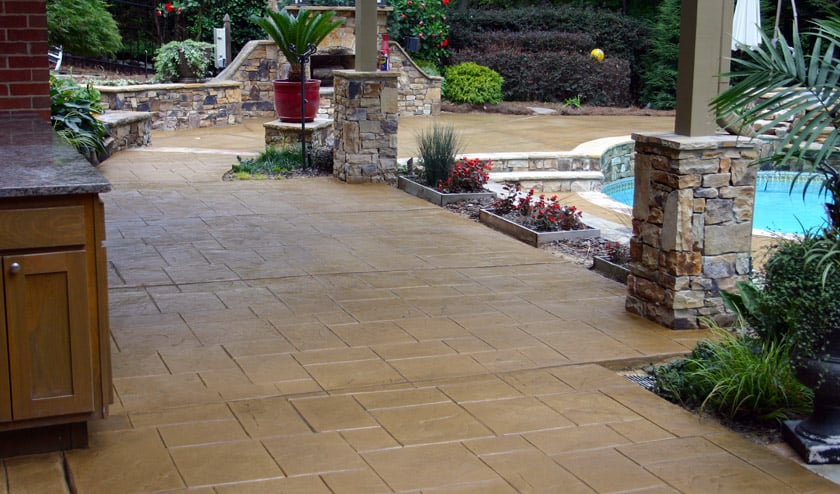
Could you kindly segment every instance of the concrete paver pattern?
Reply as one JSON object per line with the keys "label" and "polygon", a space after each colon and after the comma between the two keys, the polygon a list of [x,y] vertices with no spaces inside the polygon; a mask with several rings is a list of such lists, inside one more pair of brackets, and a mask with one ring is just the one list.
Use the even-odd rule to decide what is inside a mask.
{"label": "concrete paver pattern", "polygon": [[[102,197],[106,203],[115,396],[111,418],[91,424],[91,448],[65,452],[67,476],[78,493],[195,493],[560,492],[565,493],[652,492],[836,492],[838,487],[784,458],[662,400],[604,367],[604,363],[652,361],[691,349],[703,331],[672,332],[624,312],[624,286],[385,185],[347,186],[326,178],[222,183],[218,178],[231,164],[230,156],[138,151],[119,153],[100,167],[115,189]],[[48,482],[47,476],[21,484],[35,464],[56,465],[61,455],[46,455],[25,461],[7,459],[0,470],[0,494],[15,494]]]}

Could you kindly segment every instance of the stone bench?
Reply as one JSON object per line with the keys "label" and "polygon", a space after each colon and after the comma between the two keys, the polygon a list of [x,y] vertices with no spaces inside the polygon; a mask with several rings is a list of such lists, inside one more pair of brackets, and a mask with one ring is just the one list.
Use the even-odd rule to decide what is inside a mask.
{"label": "stone bench", "polygon": [[152,128],[151,121],[152,114],[148,112],[122,111],[109,111],[97,117],[106,127],[110,133],[110,137],[106,141],[107,156],[116,152],[128,148],[146,146],[151,143],[151,132]]}

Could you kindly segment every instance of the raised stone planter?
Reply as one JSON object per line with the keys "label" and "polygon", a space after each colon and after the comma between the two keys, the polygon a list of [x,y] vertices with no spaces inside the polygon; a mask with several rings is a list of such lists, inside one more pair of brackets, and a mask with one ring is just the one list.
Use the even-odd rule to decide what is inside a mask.
{"label": "raised stone planter", "polygon": [[496,197],[494,193],[490,192],[468,193],[444,193],[415,181],[404,176],[398,176],[398,188],[410,194],[426,200],[440,206],[461,201],[474,201],[482,199],[492,199]]}
{"label": "raised stone planter", "polygon": [[[301,144],[300,140],[301,136],[301,123],[296,123],[282,122],[279,120],[274,120],[263,124],[265,131],[265,141],[266,145],[273,145],[283,147],[289,147]],[[316,118],[315,121],[304,123],[305,135],[308,145],[316,148],[318,147],[331,146],[334,139],[333,124],[333,120]]]}
{"label": "raised stone planter", "polygon": [[593,257],[593,265],[591,269],[598,272],[608,278],[626,285],[627,283],[627,278],[630,273],[629,268],[615,263],[604,257]]}
{"label": "raised stone planter", "polygon": [[558,231],[550,232],[538,232],[525,227],[487,210],[481,209],[479,215],[479,221],[484,224],[509,235],[532,246],[537,247],[549,242],[561,240],[591,238],[600,236],[600,230],[592,228],[577,230]]}

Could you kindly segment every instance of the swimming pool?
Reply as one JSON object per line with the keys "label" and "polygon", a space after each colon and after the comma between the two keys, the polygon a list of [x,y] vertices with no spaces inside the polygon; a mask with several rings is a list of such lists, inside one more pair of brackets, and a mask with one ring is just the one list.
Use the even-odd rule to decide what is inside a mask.
{"label": "swimming pool", "polygon": [[[815,181],[811,183],[803,200],[802,190],[808,177],[804,174],[799,178],[791,193],[790,185],[796,175],[794,172],[758,172],[753,228],[775,232],[800,234],[807,230],[824,226],[826,219],[824,204],[826,199],[825,192],[819,194],[819,182]],[[603,185],[602,192],[621,203],[632,206],[634,191],[634,177],[629,177]]]}

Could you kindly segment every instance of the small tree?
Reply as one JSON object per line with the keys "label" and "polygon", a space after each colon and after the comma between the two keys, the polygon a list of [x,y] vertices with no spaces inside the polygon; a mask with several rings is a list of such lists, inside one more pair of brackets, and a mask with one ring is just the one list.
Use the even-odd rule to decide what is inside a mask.
{"label": "small tree", "polygon": [[641,95],[641,103],[649,103],[654,109],[671,109],[675,107],[676,101],[676,87],[680,29],[680,15],[681,11],[680,0],[664,0],[659,6],[649,55],[645,59],[645,68],[641,75],[642,82]]}
{"label": "small tree", "polygon": [[122,40],[116,23],[112,15],[108,12],[106,4],[101,0],[47,0],[47,23],[49,35],[49,44],[54,45],[62,45],[67,51],[77,55],[88,56],[113,55],[122,47]]}

